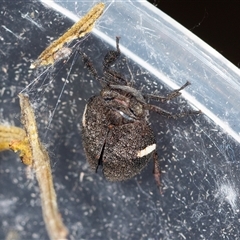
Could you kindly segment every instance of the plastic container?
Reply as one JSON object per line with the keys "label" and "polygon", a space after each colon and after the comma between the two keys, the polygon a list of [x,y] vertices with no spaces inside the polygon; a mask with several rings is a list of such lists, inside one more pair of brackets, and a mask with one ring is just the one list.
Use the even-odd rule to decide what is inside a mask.
{"label": "plastic container", "polygon": [[[115,48],[115,37],[120,36],[121,53],[129,58],[125,63],[117,66],[126,77],[135,81],[135,86],[146,92],[158,91],[163,95],[189,81],[193,84],[183,91],[182,97],[160,107],[173,112],[182,111],[190,106],[203,111],[202,115],[173,120],[152,113],[150,119],[156,136],[164,189],[163,193],[159,194],[152,175],[152,163],[137,177],[125,182],[113,183],[105,181],[100,171],[96,174],[90,171],[83,152],[79,127],[84,107],[88,98],[98,93],[100,86],[83,68],[82,62],[77,60],[77,53],[66,63],[60,62],[50,69],[30,71],[29,66],[53,39],[59,36],[75,21],[89,10],[97,1],[28,2],[20,1],[16,4],[5,3],[5,13],[0,16],[2,25],[1,34],[1,83],[0,118],[12,123],[20,124],[17,94],[21,91],[28,93],[35,107],[41,136],[50,153],[56,190],[61,213],[70,233],[68,239],[239,239],[239,186],[240,126],[238,122],[240,115],[238,108],[240,101],[239,70],[221,55],[182,26],[147,2],[143,1],[106,1],[106,11],[97,23],[91,35],[79,44],[80,48],[91,58],[101,76],[102,60],[108,50]],[[46,239],[47,237],[42,218],[37,185],[36,181],[27,177],[25,167],[17,160],[16,154],[3,152],[0,160],[0,238],[6,239],[14,234],[20,239]]]}

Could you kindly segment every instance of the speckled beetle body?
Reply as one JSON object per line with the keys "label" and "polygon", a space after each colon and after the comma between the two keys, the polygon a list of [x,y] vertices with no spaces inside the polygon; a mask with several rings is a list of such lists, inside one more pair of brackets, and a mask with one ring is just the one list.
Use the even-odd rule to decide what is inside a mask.
{"label": "speckled beetle body", "polygon": [[[138,116],[133,114],[134,110],[128,107],[132,104],[135,108],[134,102],[137,100],[135,98],[131,99],[123,95],[126,91],[112,90],[111,88],[110,95],[108,94],[109,88],[107,88],[102,90],[100,95],[90,98],[85,108],[82,120],[82,129],[83,143],[86,155],[91,168],[95,171],[99,165],[102,165],[103,174],[109,181],[119,181],[129,179],[138,173],[144,168],[151,158],[152,154],[156,148],[156,142],[154,136],[147,119],[148,111],[144,109],[140,103],[138,107],[140,109]],[[137,91],[134,89],[130,88],[130,90]]]}

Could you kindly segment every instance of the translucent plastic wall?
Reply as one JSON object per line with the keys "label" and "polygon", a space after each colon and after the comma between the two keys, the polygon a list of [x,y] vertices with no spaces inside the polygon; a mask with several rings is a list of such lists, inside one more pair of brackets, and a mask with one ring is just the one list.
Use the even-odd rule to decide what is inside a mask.
{"label": "translucent plastic wall", "polygon": [[[83,151],[79,126],[85,105],[90,97],[99,93],[101,86],[87,71],[78,55],[74,44],[70,45],[74,53],[68,61],[63,60],[50,67],[29,70],[29,66],[48,45],[65,31],[94,5],[97,1],[48,1],[42,2],[34,1],[2,2],[0,16],[1,25],[0,38],[0,120],[20,126],[19,92],[27,93],[35,109],[40,135],[50,154],[55,186],[57,193],[59,206],[63,219],[69,230],[69,239],[239,239],[239,197],[240,115],[240,86],[239,81],[240,71],[220,54],[183,27],[146,1],[105,1],[106,9],[102,17],[98,20],[92,33],[77,42],[77,46],[90,57],[100,76],[102,76],[102,60],[107,52],[115,48],[115,37],[120,36],[120,47],[123,59],[116,64],[115,69],[134,83],[134,87],[145,93],[158,92],[161,96],[189,81],[191,85],[185,89],[180,97],[171,102],[159,106],[173,113],[194,109],[202,109],[203,115],[177,119],[167,119],[155,113],[150,113],[150,121],[156,137],[158,154],[162,173],[161,178],[163,186],[162,195],[158,191],[152,174],[153,164],[151,163],[138,175],[129,181],[113,183],[105,180],[100,169],[97,174],[90,170]],[[7,239],[12,236],[19,239],[48,239],[42,217],[38,186],[33,173],[26,168],[13,152],[1,152],[0,160],[0,239]]]}

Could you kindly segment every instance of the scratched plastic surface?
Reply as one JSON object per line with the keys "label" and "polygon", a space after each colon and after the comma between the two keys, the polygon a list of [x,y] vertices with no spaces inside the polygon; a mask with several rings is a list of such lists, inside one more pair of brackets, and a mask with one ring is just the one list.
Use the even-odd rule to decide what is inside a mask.
{"label": "scratched plastic surface", "polygon": [[[115,67],[129,79],[134,79],[136,87],[146,92],[158,91],[163,95],[170,90],[182,85],[188,80],[193,84],[183,92],[182,97],[160,107],[175,112],[193,107],[203,111],[203,115],[174,120],[168,120],[156,114],[151,114],[150,121],[156,137],[162,175],[163,190],[162,195],[158,192],[152,174],[152,163],[140,174],[127,182],[112,183],[105,180],[99,170],[97,174],[90,171],[83,152],[79,124],[87,99],[100,90],[100,86],[83,67],[81,60],[75,60],[75,55],[66,62],[59,62],[53,68],[30,71],[29,67],[31,63],[49,43],[72,25],[72,19],[77,19],[88,11],[97,1],[62,1],[55,6],[49,1],[43,4],[37,1],[20,1],[14,4],[10,1],[3,2],[1,7],[0,62],[0,119],[20,126],[20,112],[17,95],[21,91],[28,93],[35,108],[41,139],[46,145],[50,154],[59,207],[65,223],[69,229],[69,239],[240,239],[239,211],[240,201],[239,163],[240,159],[239,135],[240,71],[222,56],[172,19],[145,1],[126,1],[106,2],[107,8],[91,34],[78,45],[91,58],[101,76],[101,62],[107,51],[115,47],[115,36],[120,36],[122,57],[128,56],[127,61],[119,61]],[[10,152],[1,152],[0,157],[0,239],[48,239],[42,218],[38,188],[31,171],[27,171],[15,154]]]}

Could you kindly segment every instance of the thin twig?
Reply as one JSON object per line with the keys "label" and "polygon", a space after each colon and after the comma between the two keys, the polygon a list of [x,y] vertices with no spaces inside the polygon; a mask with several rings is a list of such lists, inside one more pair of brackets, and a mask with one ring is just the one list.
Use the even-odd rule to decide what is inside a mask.
{"label": "thin twig", "polygon": [[31,64],[30,68],[35,68],[41,66],[53,64],[55,61],[59,60],[58,57],[62,55],[62,50],[60,49],[63,49],[63,56],[65,56],[65,52],[69,52],[70,55],[70,52],[65,48],[63,48],[64,44],[68,43],[72,41],[77,38],[80,38],[84,36],[92,30],[96,21],[102,14],[105,6],[104,3],[98,3],[84,16],[68,30],[61,36],[47,47],[40,55],[36,61]]}
{"label": "thin twig", "polygon": [[43,216],[45,223],[50,239],[54,240],[59,239],[66,239],[68,233],[67,229],[63,223],[61,216],[58,210],[56,195],[54,188],[50,165],[50,159],[48,154],[46,150],[41,143],[38,136],[38,132],[33,109],[30,104],[28,97],[22,94],[19,94],[20,104],[22,116],[22,123],[24,126],[29,143],[32,153],[33,163],[33,167],[36,173],[36,177],[40,188],[41,201]]}

